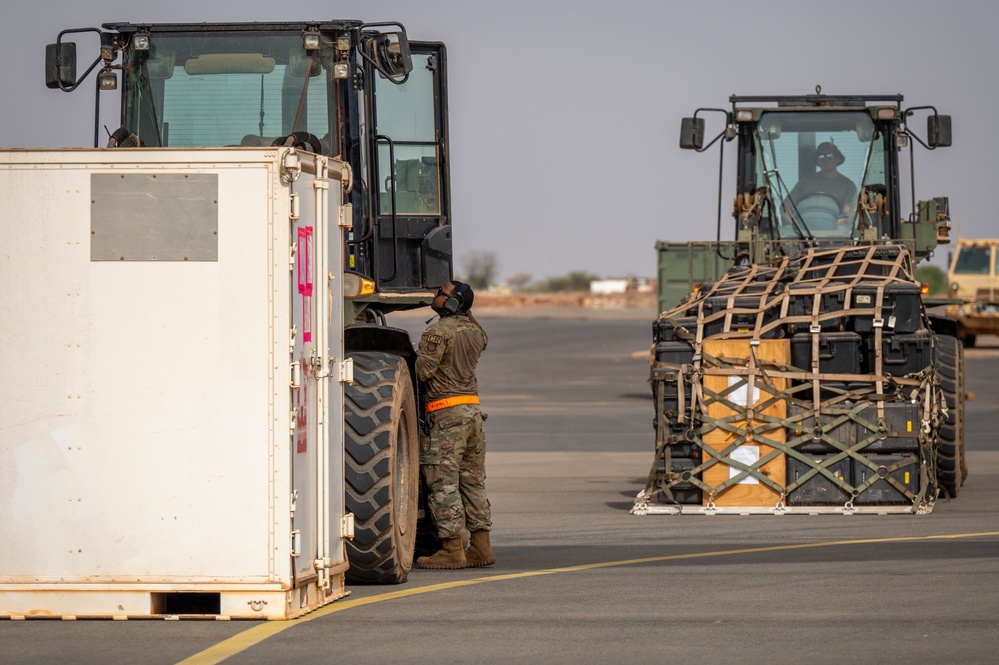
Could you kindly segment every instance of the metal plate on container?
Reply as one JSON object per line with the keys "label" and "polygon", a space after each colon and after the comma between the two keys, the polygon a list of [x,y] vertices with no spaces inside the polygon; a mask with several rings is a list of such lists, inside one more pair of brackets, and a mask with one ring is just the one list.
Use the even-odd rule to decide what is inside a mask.
{"label": "metal plate on container", "polygon": [[91,261],[218,261],[218,175],[214,174],[133,173],[129,174],[91,174]]}

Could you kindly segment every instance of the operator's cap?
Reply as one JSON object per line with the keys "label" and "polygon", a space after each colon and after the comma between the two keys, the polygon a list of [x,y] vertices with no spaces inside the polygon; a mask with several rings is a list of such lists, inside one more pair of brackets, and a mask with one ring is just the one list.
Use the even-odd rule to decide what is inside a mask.
{"label": "operator's cap", "polygon": [[833,154],[837,166],[845,162],[845,158],[841,152],[835,144],[831,142],[823,142],[816,147],[814,159],[817,165],[820,156],[826,154]]}

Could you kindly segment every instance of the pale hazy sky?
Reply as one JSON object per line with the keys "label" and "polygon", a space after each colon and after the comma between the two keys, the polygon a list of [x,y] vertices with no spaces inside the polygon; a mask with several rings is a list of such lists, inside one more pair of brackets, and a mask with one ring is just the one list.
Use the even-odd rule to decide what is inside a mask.
{"label": "pale hazy sky", "polygon": [[[526,271],[538,279],[579,269],[605,276],[655,276],[655,240],[714,239],[717,204],[718,150],[697,154],[677,148],[680,120],[699,107],[729,108],[729,95],[809,94],[819,85],[826,94],[904,94],[906,106],[932,105],[953,117],[954,147],[931,152],[916,149],[916,197],[950,196],[952,214],[965,237],[981,237],[999,234],[991,209],[998,186],[990,165],[992,112],[999,109],[999,87],[992,71],[999,61],[999,3],[994,1],[860,0],[669,1],[513,0],[485,3],[472,0],[302,0],[293,4],[256,0],[175,0],[155,2],[110,0],[6,0],[0,13],[0,62],[4,63],[0,101],[0,147],[90,146],[93,138],[93,82],[70,94],[44,87],[44,48],[63,28],[98,27],[105,22],[196,22],[353,19],[403,22],[411,39],[441,41],[448,46],[454,238],[460,274],[462,253],[490,250],[498,255],[501,278]],[[79,36],[79,62],[88,64],[97,56],[94,36]],[[732,237],[730,211],[733,192],[723,193],[723,238]],[[2,210],[2,223],[30,223],[30,211]],[[721,129],[719,119],[707,116],[710,137]],[[104,108],[116,109],[117,92],[103,97]],[[925,134],[922,117],[913,126]]]}

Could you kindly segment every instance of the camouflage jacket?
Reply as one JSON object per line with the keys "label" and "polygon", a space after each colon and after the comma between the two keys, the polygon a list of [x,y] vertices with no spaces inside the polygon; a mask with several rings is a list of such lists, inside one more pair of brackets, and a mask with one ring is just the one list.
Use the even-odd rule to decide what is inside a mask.
{"label": "camouflage jacket", "polygon": [[478,395],[476,369],[479,357],[488,344],[488,337],[483,329],[462,313],[445,317],[427,327],[421,338],[416,363],[417,377],[423,382],[428,401],[459,395]]}

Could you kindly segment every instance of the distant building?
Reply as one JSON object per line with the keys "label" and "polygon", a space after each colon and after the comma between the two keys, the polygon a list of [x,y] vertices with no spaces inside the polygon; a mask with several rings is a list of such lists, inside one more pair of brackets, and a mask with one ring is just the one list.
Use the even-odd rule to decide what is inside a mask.
{"label": "distant building", "polygon": [[605,295],[624,294],[628,291],[631,280],[627,279],[603,279],[590,282],[590,293],[596,295]]}
{"label": "distant building", "polygon": [[648,278],[637,278],[633,280],[634,286],[634,291],[639,294],[650,294],[656,292],[656,281]]}
{"label": "distant building", "polygon": [[649,294],[655,292],[655,281],[648,278],[611,278],[607,279],[595,280],[590,283],[590,294],[595,295]]}

